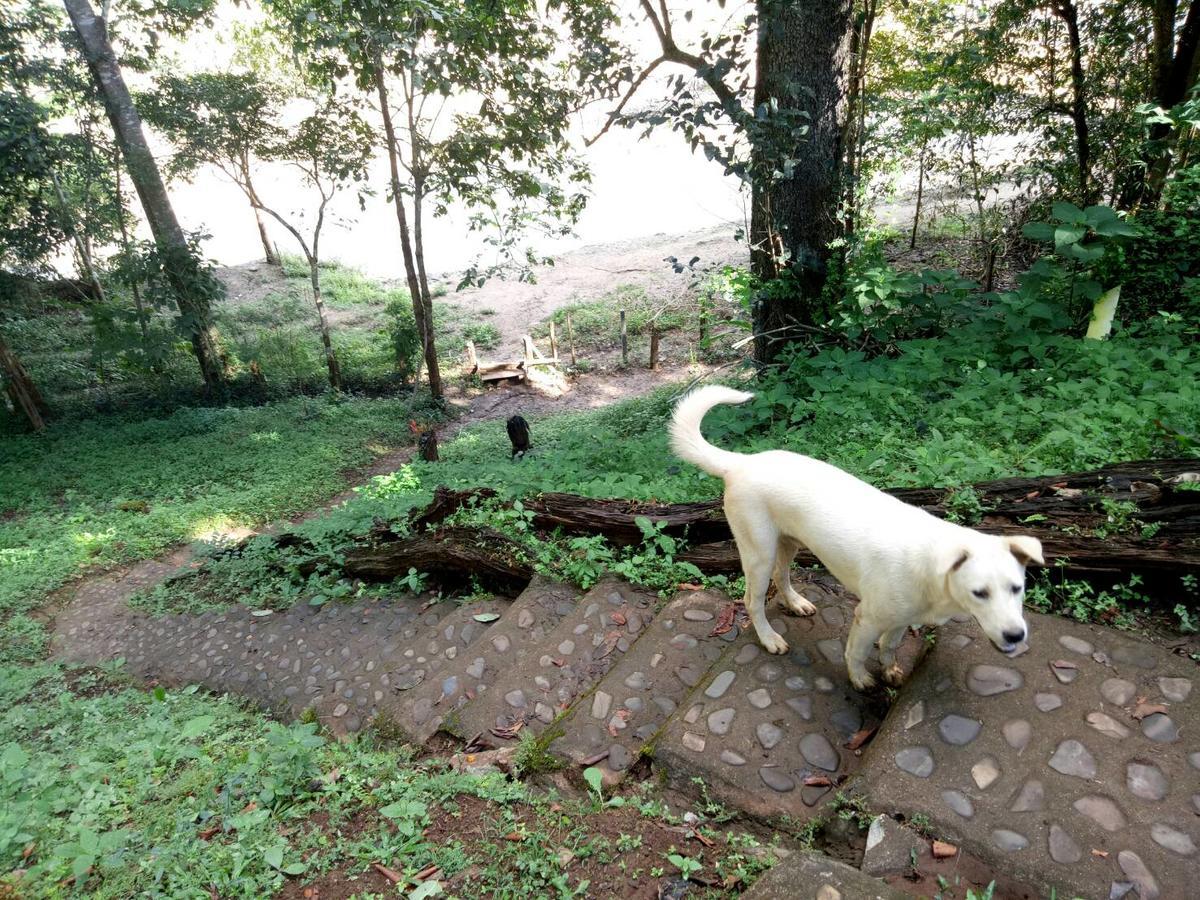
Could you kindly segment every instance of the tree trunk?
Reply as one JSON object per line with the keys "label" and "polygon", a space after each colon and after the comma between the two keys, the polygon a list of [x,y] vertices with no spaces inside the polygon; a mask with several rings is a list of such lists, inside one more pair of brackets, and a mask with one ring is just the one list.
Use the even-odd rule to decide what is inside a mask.
{"label": "tree trunk", "polygon": [[[795,279],[791,296],[758,297],[754,305],[755,359],[761,363],[772,363],[791,337],[793,325],[823,325],[827,317],[822,298],[831,254],[830,244],[843,233],[837,210],[841,199],[850,70],[850,49],[854,3],[850,0],[760,0],[754,104],[756,110],[775,101],[782,116],[807,114],[808,133],[796,146],[781,146],[769,136],[758,138],[752,150],[751,260],[753,273],[764,280],[778,277],[786,268]],[[770,174],[781,167],[782,157],[796,161],[788,176],[774,177]]]}
{"label": "tree trunk", "polygon": [[144,136],[140,120],[109,41],[105,21],[96,15],[88,0],[62,0],[79,38],[83,54],[104,103],[106,111],[155,240],[164,259],[164,270],[176,299],[181,317],[189,333],[205,385],[211,390],[222,388],[227,378],[226,364],[214,326],[208,298],[196,289],[197,265],[173,210],[158,168]]}
{"label": "tree trunk", "polygon": [[1072,92],[1071,117],[1074,125],[1078,173],[1078,194],[1081,204],[1085,206],[1092,203],[1090,147],[1086,97],[1086,84],[1082,61],[1082,53],[1078,19],[1078,10],[1073,0],[1060,0],[1054,4],[1054,11],[1063,21],[1067,29],[1070,55]]}
{"label": "tree trunk", "polygon": [[341,392],[343,387],[339,364],[332,344],[328,320],[323,302],[319,277],[319,268],[317,259],[310,256],[308,260],[310,269],[310,283],[312,287],[314,302],[318,315],[320,335],[326,358],[330,386],[334,391]]}
{"label": "tree trunk", "polygon": [[35,431],[42,431],[45,427],[45,402],[15,353],[8,346],[0,334],[0,379],[13,403],[26,417]]}
{"label": "tree trunk", "polygon": [[[418,179],[414,193],[414,214],[413,229],[414,251],[424,317],[428,334],[423,339],[431,392],[435,398],[442,396],[442,391],[439,362],[437,358],[432,299],[428,284],[424,261],[423,242],[423,179]],[[410,139],[415,140],[415,134]]]}
{"label": "tree trunk", "polygon": [[847,122],[844,143],[846,155],[844,170],[845,192],[845,211],[844,230],[847,235],[852,234],[856,227],[859,208],[859,184],[862,172],[861,147],[864,140],[866,104],[865,95],[865,81],[870,43],[879,0],[864,0],[861,12],[856,14],[851,36],[850,54],[852,75],[850,79]]}
{"label": "tree trunk", "polygon": [[[114,181],[115,193],[119,209],[119,225],[122,250],[128,258],[132,258],[132,245],[125,217],[125,208],[119,155],[114,153]],[[151,351],[148,329],[148,317],[143,298],[139,281],[135,279],[130,284],[143,343],[144,352],[149,355]],[[161,369],[156,362],[150,366],[157,375]]]}
{"label": "tree trunk", "polygon": [[910,249],[915,249],[922,207],[924,182],[926,161],[927,139],[923,139],[919,153],[919,173],[913,225],[910,240]]}
{"label": "tree trunk", "polygon": [[397,143],[393,124],[382,62],[377,60],[375,67],[375,84],[384,126],[393,200],[400,232],[400,241],[407,282],[413,306],[415,324],[422,341],[423,359],[429,371],[430,391],[435,400],[443,396],[440,375],[433,336],[433,322],[426,317],[425,305],[418,272],[414,256],[410,232],[401,192]]}
{"label": "tree trunk", "polygon": [[[264,254],[265,262],[269,265],[279,266],[281,262],[274,246],[271,242],[259,206],[252,202],[251,204]],[[253,196],[258,196],[252,182],[248,161],[243,159],[241,163],[242,175],[245,181],[247,193]]]}
{"label": "tree trunk", "polygon": [[[1152,102],[1164,109],[1168,110],[1185,100],[1200,75],[1200,1],[1192,0],[1177,39],[1175,27],[1179,0],[1154,0],[1153,29],[1153,57]],[[1170,125],[1156,123],[1150,127],[1149,159],[1141,189],[1140,203],[1157,204],[1170,169],[1174,144]]]}

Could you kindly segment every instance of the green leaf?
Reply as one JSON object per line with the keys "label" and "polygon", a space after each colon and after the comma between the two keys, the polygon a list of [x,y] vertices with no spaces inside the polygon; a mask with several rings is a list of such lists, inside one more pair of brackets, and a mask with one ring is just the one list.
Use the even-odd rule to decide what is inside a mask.
{"label": "green leaf", "polygon": [[1054,242],[1057,247],[1074,244],[1080,240],[1086,235],[1087,231],[1086,226],[1068,225],[1063,225],[1056,228],[1054,232]]}
{"label": "green leaf", "polygon": [[204,733],[215,721],[215,716],[211,715],[202,715],[186,721],[181,729],[180,734],[182,738],[189,739],[197,737]]}
{"label": "green leaf", "polygon": [[277,869],[281,869],[283,860],[284,845],[278,844],[263,851],[264,860],[273,868]]}
{"label": "green leaf", "polygon": [[408,900],[423,900],[426,898],[440,896],[443,894],[443,889],[439,881],[433,880],[429,880],[422,883],[408,894]]}
{"label": "green leaf", "polygon": [[1064,223],[1077,224],[1083,224],[1086,220],[1086,214],[1077,206],[1072,203],[1064,201],[1060,201],[1053,204],[1052,209],[1052,213],[1054,217]]}
{"label": "green leaf", "polygon": [[307,864],[303,862],[294,862],[278,868],[284,873],[288,875],[297,875],[301,874],[307,870]]}
{"label": "green leaf", "polygon": [[272,615],[273,611],[269,609],[260,609],[252,611],[251,615],[257,617],[263,617]]}
{"label": "green leaf", "polygon": [[476,614],[472,617],[476,622],[487,623],[497,621],[501,616],[497,613],[487,612],[489,613],[482,613]]}
{"label": "green leaf", "polygon": [[593,791],[599,796],[602,792],[603,774],[600,769],[593,767],[589,767],[582,772],[585,781]]}
{"label": "green leaf", "polygon": [[1044,222],[1032,222],[1025,225],[1022,231],[1023,235],[1031,240],[1046,241],[1050,241],[1054,238],[1055,230],[1051,224]]}

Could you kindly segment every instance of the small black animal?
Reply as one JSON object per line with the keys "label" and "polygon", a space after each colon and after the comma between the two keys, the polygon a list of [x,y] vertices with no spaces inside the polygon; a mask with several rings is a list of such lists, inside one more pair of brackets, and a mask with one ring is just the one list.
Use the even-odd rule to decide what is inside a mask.
{"label": "small black animal", "polygon": [[522,457],[533,448],[530,442],[529,425],[521,415],[515,415],[507,420],[507,432],[512,445],[512,459]]}

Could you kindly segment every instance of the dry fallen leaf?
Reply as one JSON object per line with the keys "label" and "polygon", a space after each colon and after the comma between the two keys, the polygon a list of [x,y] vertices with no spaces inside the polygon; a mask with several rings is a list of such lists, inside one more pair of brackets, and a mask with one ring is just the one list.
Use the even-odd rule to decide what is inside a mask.
{"label": "dry fallen leaf", "polygon": [[398,884],[404,881],[404,876],[398,872],[377,862],[372,864],[372,868],[393,884]]}
{"label": "dry fallen leaf", "polygon": [[1157,713],[1167,713],[1167,707],[1162,704],[1153,704],[1142,701],[1137,704],[1131,712],[1132,717],[1140,721],[1150,715]]}
{"label": "dry fallen leaf", "polygon": [[610,619],[613,625],[623,626],[627,624],[627,617],[622,610],[618,610],[610,613]]}
{"label": "dry fallen leaf", "polygon": [[1110,854],[1106,851],[1095,849],[1091,850],[1092,855],[1101,858],[1107,858]]}
{"label": "dry fallen leaf", "polygon": [[679,590],[694,591],[698,591],[702,589],[701,585],[686,582],[684,583],[680,583],[676,586]]}
{"label": "dry fallen leaf", "polygon": [[805,786],[823,786],[828,787],[832,786],[832,782],[828,776],[820,775],[811,775],[805,777],[803,782]]}
{"label": "dry fallen leaf", "polygon": [[714,842],[699,831],[700,830],[692,829],[691,836],[695,838],[707,847],[714,847]]}
{"label": "dry fallen leaf", "polygon": [[875,732],[878,726],[873,726],[861,730],[854,734],[846,746],[851,751],[857,750],[863,746],[872,736]]}
{"label": "dry fallen leaf", "polygon": [[958,849],[955,845],[935,839],[932,843],[932,853],[934,858],[941,859],[949,858],[957,855]]}
{"label": "dry fallen leaf", "polygon": [[1074,670],[1078,668],[1075,663],[1067,660],[1057,659],[1059,660],[1053,660],[1050,664],[1054,669]]}
{"label": "dry fallen leaf", "polygon": [[514,831],[505,835],[504,840],[511,842],[519,842],[525,840],[525,835]]}

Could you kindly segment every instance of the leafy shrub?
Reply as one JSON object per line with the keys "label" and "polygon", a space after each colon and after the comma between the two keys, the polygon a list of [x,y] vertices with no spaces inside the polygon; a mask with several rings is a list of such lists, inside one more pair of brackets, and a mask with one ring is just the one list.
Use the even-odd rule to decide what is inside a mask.
{"label": "leafy shrub", "polygon": [[418,361],[422,348],[420,336],[416,327],[411,302],[406,300],[394,300],[385,307],[388,325],[387,330],[396,372],[407,381],[415,374]]}
{"label": "leafy shrub", "polygon": [[1123,286],[1118,313],[1127,321],[1144,320],[1159,311],[1184,313],[1192,322],[1200,322],[1200,288],[1196,287],[1200,274],[1200,205],[1163,210],[1145,209],[1131,220],[1139,229],[1139,240],[1126,249],[1121,279]]}

